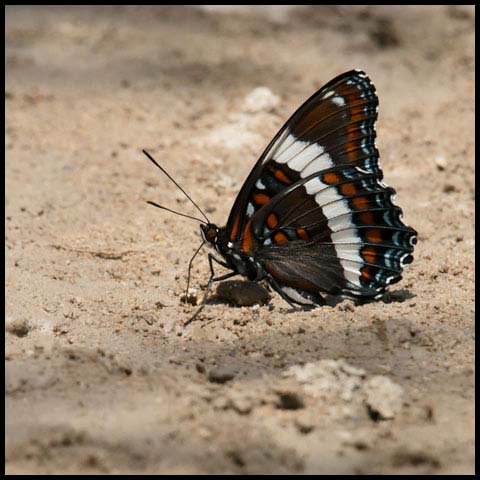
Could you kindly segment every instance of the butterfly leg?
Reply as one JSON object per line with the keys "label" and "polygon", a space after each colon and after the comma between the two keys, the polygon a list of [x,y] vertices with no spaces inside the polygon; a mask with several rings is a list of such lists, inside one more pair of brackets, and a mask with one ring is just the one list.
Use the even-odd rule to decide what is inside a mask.
{"label": "butterfly leg", "polygon": [[215,260],[217,263],[226,268],[231,268],[229,265],[217,259],[213,254],[209,253],[208,255],[209,263],[211,274],[207,285],[202,303],[193,316],[184,323],[184,327],[190,324],[198,315],[203,309],[205,305],[213,282],[221,281],[232,277],[239,274],[237,272],[233,271],[219,277],[215,277],[215,274],[212,261]]}
{"label": "butterfly leg", "polygon": [[185,293],[185,301],[188,297],[188,296],[190,281],[191,270],[193,262],[193,261],[198,253],[205,244],[205,242],[202,242],[202,243],[195,252],[191,258],[189,262],[188,268],[187,285]]}
{"label": "butterfly leg", "polygon": [[292,298],[292,296],[287,294],[272,276],[268,276],[267,280],[271,285],[289,305],[293,308],[298,311],[306,310],[310,310],[320,305],[325,305],[326,303],[324,299],[320,295],[308,292],[304,292],[296,289],[292,289],[297,297],[305,299],[305,302],[303,302],[298,299]]}
{"label": "butterfly leg", "polygon": [[287,295],[283,292],[281,288],[278,284],[273,278],[274,277],[270,277],[269,276],[268,281],[271,285],[280,295],[293,309],[298,311],[303,310],[292,302]]}

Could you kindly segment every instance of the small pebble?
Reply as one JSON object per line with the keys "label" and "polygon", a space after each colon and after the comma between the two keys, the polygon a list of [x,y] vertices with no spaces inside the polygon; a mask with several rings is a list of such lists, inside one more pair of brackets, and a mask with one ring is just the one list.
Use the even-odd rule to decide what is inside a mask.
{"label": "small pebble", "polygon": [[252,402],[249,398],[237,395],[233,395],[230,399],[230,403],[233,410],[242,415],[246,415],[251,412],[253,407]]}
{"label": "small pebble", "polygon": [[196,288],[189,288],[188,292],[186,294],[185,292],[181,294],[180,298],[181,302],[186,303],[188,303],[194,306],[196,306],[198,302],[198,292]]}
{"label": "small pebble", "polygon": [[28,323],[25,319],[13,319],[10,317],[6,317],[5,324],[6,322],[6,331],[19,337],[23,337],[27,335],[30,330],[30,327]]}
{"label": "small pebble", "polygon": [[244,104],[244,111],[251,113],[266,112],[270,112],[274,110],[280,103],[279,97],[274,94],[269,88],[265,87],[258,87],[253,90],[245,97]]}
{"label": "small pebble", "polygon": [[282,391],[277,393],[278,397],[277,402],[277,407],[281,409],[291,410],[295,410],[303,408],[305,407],[304,401],[301,395],[296,392],[290,391]]}
{"label": "small pebble", "polygon": [[252,306],[258,304],[262,305],[268,303],[270,296],[268,292],[260,284],[250,281],[240,281],[230,281],[222,282],[217,288],[217,296],[222,299],[236,306]]}
{"label": "small pebble", "polygon": [[447,165],[447,161],[444,155],[437,155],[434,161],[436,166],[439,171],[444,171]]}
{"label": "small pebble", "polygon": [[437,468],[441,466],[441,463],[438,458],[428,451],[424,450],[411,449],[410,447],[401,447],[392,455],[392,463],[395,467],[412,466],[428,465]]}
{"label": "small pebble", "polygon": [[341,366],[341,370],[351,376],[364,377],[366,376],[366,372],[365,370],[361,368],[355,367],[346,363],[347,362],[343,362]]}
{"label": "small pebble", "polygon": [[457,190],[455,186],[455,185],[447,183],[443,187],[443,192],[446,193],[451,193],[456,191]]}
{"label": "small pebble", "polygon": [[394,418],[401,411],[403,400],[403,390],[401,386],[395,383],[387,377],[383,376],[375,376],[366,381],[364,386],[364,390],[366,397],[366,402],[370,416],[375,421],[390,419]]}
{"label": "small pebble", "polygon": [[298,431],[302,434],[307,434],[314,430],[314,425],[312,421],[308,418],[304,416],[300,416],[296,418],[295,417],[294,424]]}
{"label": "small pebble", "polygon": [[230,366],[218,366],[220,367],[215,367],[209,370],[207,377],[210,382],[219,383],[223,384],[233,379],[237,372],[235,368]]}
{"label": "small pebble", "polygon": [[345,299],[339,304],[338,309],[341,311],[348,311],[352,312],[355,311],[355,304],[353,300],[347,299]]}

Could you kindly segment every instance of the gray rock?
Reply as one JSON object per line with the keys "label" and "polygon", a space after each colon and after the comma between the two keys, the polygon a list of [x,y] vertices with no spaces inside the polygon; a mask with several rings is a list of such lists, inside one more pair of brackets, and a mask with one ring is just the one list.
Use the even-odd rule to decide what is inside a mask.
{"label": "gray rock", "polygon": [[307,413],[309,410],[305,410],[299,414],[294,420],[294,424],[298,431],[302,434],[307,434],[311,432],[315,428],[314,417],[311,412]]}
{"label": "gray rock", "polygon": [[395,383],[387,377],[383,376],[374,376],[366,381],[363,387],[365,395],[365,400],[371,417],[375,420],[393,419],[401,410],[403,402],[403,391],[402,387]]}
{"label": "gray rock", "polygon": [[218,366],[220,367],[215,367],[209,370],[207,377],[210,382],[219,383],[225,383],[233,379],[237,373],[236,367],[228,366]]}
{"label": "gray rock", "polygon": [[30,330],[30,326],[27,320],[23,319],[14,319],[10,317],[6,317],[5,323],[6,331],[19,337],[23,337],[27,335]]}
{"label": "gray rock", "polygon": [[246,396],[238,394],[230,394],[230,400],[229,404],[232,409],[238,413],[242,415],[246,415],[251,412],[253,407],[253,403],[251,399]]}
{"label": "gray rock", "polygon": [[221,283],[217,288],[217,297],[226,301],[236,306],[250,306],[258,304],[262,305],[268,303],[270,296],[268,292],[260,285],[251,281],[227,281]]}
{"label": "gray rock", "polygon": [[194,306],[197,305],[198,301],[198,292],[196,288],[190,287],[188,291],[189,292],[185,292],[180,295],[180,300],[181,302],[190,304]]}

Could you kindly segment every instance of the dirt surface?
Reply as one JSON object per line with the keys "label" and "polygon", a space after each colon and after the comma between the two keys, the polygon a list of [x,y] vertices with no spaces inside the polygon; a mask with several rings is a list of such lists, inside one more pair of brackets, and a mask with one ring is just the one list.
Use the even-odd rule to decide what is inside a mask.
{"label": "dirt surface", "polygon": [[[470,7],[321,7],[244,9],[158,7],[50,8],[29,6],[6,9],[6,471],[12,473],[474,473],[474,10]],[[200,243],[198,224],[146,205],[148,199],[192,215],[196,212],[180,193],[140,152],[148,148],[219,225],[224,223],[237,192],[260,153],[292,111],[313,92],[336,75],[352,68],[364,69],[376,85],[380,101],[378,142],[386,182],[396,188],[405,221],[420,232],[413,263],[384,299],[362,306],[345,301],[308,312],[295,312],[274,293],[269,304],[237,307],[214,295],[198,322],[182,327],[196,307],[179,301],[186,284],[187,262]],[[209,273],[205,250],[193,265],[192,284],[201,300]],[[258,87],[268,87],[269,103],[252,102],[249,96]],[[235,297],[235,285],[222,288]]]}

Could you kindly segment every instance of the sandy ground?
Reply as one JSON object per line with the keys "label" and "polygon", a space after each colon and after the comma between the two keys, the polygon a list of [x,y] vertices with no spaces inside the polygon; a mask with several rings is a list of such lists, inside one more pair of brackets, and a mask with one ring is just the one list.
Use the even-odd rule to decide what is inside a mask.
{"label": "sandy ground", "polygon": [[[151,7],[60,8],[7,7],[6,21],[6,471],[10,473],[474,473],[474,10],[470,7],[355,7],[286,9],[211,9]],[[404,210],[404,219],[420,233],[413,263],[385,299],[358,307],[347,301],[298,314],[274,294],[269,305],[239,308],[214,295],[199,321],[186,328],[181,325],[195,309],[179,300],[185,286],[188,260],[200,242],[197,223],[152,208],[144,202],[150,199],[190,214],[195,213],[176,188],[141,155],[141,148],[149,149],[219,225],[224,223],[237,192],[257,157],[291,112],[310,94],[334,76],[352,68],[364,68],[376,85],[380,100],[378,140],[386,181],[397,189],[397,202]],[[246,107],[246,96],[262,85],[278,98],[277,105],[252,111]],[[193,267],[192,280],[200,299],[209,274],[205,251]]]}

